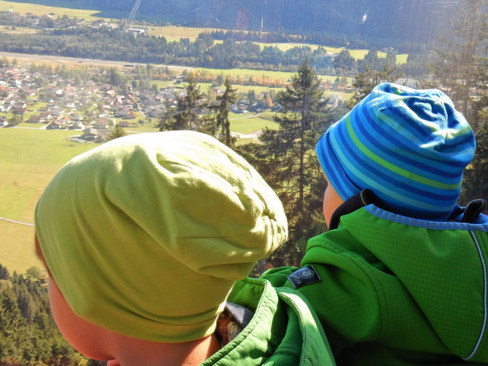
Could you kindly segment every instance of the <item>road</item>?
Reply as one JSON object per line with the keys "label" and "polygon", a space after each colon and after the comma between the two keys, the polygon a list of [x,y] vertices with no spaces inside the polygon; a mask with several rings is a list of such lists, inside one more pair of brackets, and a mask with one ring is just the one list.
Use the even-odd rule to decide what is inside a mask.
{"label": "road", "polygon": [[[69,63],[81,65],[86,64],[94,65],[117,66],[121,67],[126,66],[134,67],[140,65],[145,66],[145,63],[139,63],[119,61],[82,58],[69,57],[50,55],[24,54],[20,53],[0,52],[0,58],[6,57],[11,58],[26,60],[46,61],[57,62],[62,64],[66,63],[69,64]],[[173,70],[191,70],[194,68],[188,66],[168,65],[157,65],[167,67]]]}

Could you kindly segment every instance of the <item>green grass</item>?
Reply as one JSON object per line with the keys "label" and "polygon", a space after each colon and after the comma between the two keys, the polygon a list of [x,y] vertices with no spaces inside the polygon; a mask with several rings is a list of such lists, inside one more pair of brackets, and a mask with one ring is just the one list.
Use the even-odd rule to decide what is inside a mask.
{"label": "green grass", "polygon": [[[44,188],[61,166],[73,157],[96,146],[95,144],[84,144],[74,143],[67,140],[69,136],[80,134],[76,131],[54,131],[13,128],[2,128],[0,132],[0,148],[2,155],[0,162],[0,217],[32,224],[35,206]],[[0,262],[11,271],[23,272],[29,267],[38,263],[32,252],[32,241],[34,232],[32,227],[0,220]]]}
{"label": "green grass", "polygon": [[80,19],[84,19],[88,21],[93,21],[101,18],[96,16],[99,12],[95,10],[81,9],[76,9],[57,7],[43,5],[30,3],[22,3],[12,2],[0,0],[0,11],[6,11],[10,9],[14,12],[23,14],[28,13],[39,15],[47,15],[52,13],[56,16],[61,16],[66,15],[70,17],[76,17]]}
{"label": "green grass", "polygon": [[[73,157],[96,146],[92,144],[81,144],[66,140],[70,136],[80,134],[80,131],[66,131],[40,130],[13,128],[0,129],[0,146],[2,153],[2,158],[0,162],[0,207],[0,217],[5,217],[16,220],[32,222],[32,210],[38,197],[45,186],[59,168]],[[26,126],[31,124],[21,124]]]}
{"label": "green grass", "polygon": [[243,134],[249,134],[257,132],[265,128],[266,127],[272,129],[277,129],[279,124],[267,118],[255,117],[251,115],[243,114],[235,114],[231,113],[229,116],[232,131]]}
{"label": "green grass", "polygon": [[8,269],[10,273],[16,272],[19,273],[24,273],[30,267],[35,266],[42,269],[42,265],[35,255],[33,245],[34,231],[33,227],[21,225],[0,220],[0,232],[2,233],[0,237],[0,263]]}
{"label": "green grass", "polygon": [[29,27],[20,27],[16,26],[13,28],[10,26],[8,26],[0,25],[0,33],[16,34],[23,33],[23,34],[30,33],[32,34],[37,33],[37,30],[33,28]]}
{"label": "green grass", "polygon": [[159,36],[164,36],[168,40],[178,40],[182,38],[187,38],[193,40],[197,38],[200,33],[205,32],[211,32],[219,29],[207,28],[199,28],[175,26],[170,25],[168,26],[159,27],[151,26],[150,35]]}

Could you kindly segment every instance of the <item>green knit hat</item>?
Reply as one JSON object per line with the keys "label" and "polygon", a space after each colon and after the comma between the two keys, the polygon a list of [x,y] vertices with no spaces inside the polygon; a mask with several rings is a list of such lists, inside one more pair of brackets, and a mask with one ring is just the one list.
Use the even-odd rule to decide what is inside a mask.
{"label": "green knit hat", "polygon": [[159,342],[184,342],[204,337],[214,332],[216,320],[235,281],[247,277],[256,261],[267,256],[287,238],[287,222],[280,200],[258,173],[239,155],[210,136],[190,131],[174,131],[131,135],[111,141],[73,159],[57,173],[39,200],[35,213],[36,231],[42,252],[53,277],[72,310],[83,319],[110,330],[136,338]]}

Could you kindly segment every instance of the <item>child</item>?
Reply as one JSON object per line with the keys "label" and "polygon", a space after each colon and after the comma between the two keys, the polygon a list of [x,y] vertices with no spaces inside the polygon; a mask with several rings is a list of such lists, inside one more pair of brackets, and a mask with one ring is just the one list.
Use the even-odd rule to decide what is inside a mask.
{"label": "child", "polygon": [[[473,157],[475,146],[473,132],[461,113],[455,110],[450,99],[439,90],[416,90],[398,85],[385,83],[378,86],[349,113],[326,131],[317,144],[316,151],[328,183],[324,196],[324,214],[330,231],[309,240],[301,269],[290,276],[290,282],[308,298],[322,322],[338,365],[459,365],[468,363],[488,365],[488,296],[487,292],[488,236],[488,217],[480,213],[484,206],[483,200],[474,201],[464,209],[456,205],[461,186],[463,170]],[[308,275],[305,282],[300,274],[305,271]]]}
{"label": "child", "polygon": [[323,330],[304,296],[291,288],[275,288],[265,279],[245,279],[256,261],[267,256],[287,238],[287,223],[281,204],[273,191],[250,165],[234,152],[210,136],[190,131],[175,131],[134,135],[116,139],[77,157],[63,167],[49,184],[38,203],[35,214],[37,251],[49,271],[49,294],[54,317],[62,333],[73,346],[90,358],[109,361],[109,365],[137,366],[170,365],[334,365]]}

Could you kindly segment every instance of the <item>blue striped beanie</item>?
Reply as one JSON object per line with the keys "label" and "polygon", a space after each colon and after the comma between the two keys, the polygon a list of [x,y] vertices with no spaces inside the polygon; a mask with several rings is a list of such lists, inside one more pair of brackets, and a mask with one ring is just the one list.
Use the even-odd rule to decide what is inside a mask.
{"label": "blue striped beanie", "polygon": [[318,142],[316,152],[321,165],[328,180],[344,201],[366,188],[370,189],[387,205],[394,211],[405,216],[434,220],[446,220],[453,210],[460,192],[464,168],[473,158],[476,145],[473,132],[463,115],[455,109],[449,97],[439,90],[417,90],[403,86],[389,83],[381,83],[346,115],[328,129]]}

